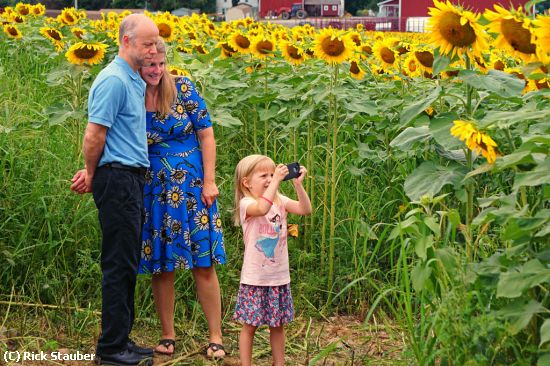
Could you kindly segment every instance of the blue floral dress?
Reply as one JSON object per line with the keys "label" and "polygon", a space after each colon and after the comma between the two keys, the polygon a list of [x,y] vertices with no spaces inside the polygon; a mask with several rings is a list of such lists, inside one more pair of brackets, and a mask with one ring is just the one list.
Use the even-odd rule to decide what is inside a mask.
{"label": "blue floral dress", "polygon": [[147,172],[144,192],[145,222],[143,226],[141,256],[138,273],[151,273],[170,272],[179,268],[208,267],[215,263],[225,263],[225,253],[220,215],[218,211],[216,201],[209,209],[202,203],[201,196],[203,184],[203,170],[202,153],[196,132],[212,125],[206,106],[195,85],[187,78],[176,78],[177,99],[169,116],[158,116],[152,112],[147,112],[147,132],[150,166]]}

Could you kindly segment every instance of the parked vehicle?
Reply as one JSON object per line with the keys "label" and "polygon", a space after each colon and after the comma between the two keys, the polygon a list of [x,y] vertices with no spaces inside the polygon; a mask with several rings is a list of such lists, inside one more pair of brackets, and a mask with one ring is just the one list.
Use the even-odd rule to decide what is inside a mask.
{"label": "parked vehicle", "polygon": [[307,15],[308,15],[303,6],[303,3],[293,3],[291,8],[287,7],[283,7],[279,8],[277,12],[282,19],[289,19],[293,17],[295,17],[299,19],[303,19],[307,17]]}

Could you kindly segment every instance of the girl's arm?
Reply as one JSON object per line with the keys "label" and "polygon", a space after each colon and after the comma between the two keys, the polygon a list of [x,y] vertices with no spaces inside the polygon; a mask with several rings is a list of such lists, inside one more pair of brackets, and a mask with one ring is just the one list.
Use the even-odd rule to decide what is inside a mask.
{"label": "girl's arm", "polygon": [[293,182],[297,195],[299,201],[291,200],[286,204],[286,210],[291,213],[301,215],[308,215],[312,213],[312,206],[309,198],[302,184],[303,181],[307,173],[306,167],[301,166],[300,171],[300,176],[294,179]]}
{"label": "girl's arm", "polygon": [[259,197],[257,197],[255,202],[247,206],[246,211],[246,217],[261,216],[266,215],[269,211],[272,205],[277,193],[280,183],[283,179],[288,173],[288,169],[286,165],[280,163],[276,168],[270,183],[263,195]]}
{"label": "girl's arm", "polygon": [[218,197],[219,193],[215,180],[216,150],[216,144],[214,136],[214,132],[212,126],[198,131],[197,134],[200,142],[202,153],[204,176],[203,188],[202,190],[201,199],[208,209],[213,204],[214,200]]}

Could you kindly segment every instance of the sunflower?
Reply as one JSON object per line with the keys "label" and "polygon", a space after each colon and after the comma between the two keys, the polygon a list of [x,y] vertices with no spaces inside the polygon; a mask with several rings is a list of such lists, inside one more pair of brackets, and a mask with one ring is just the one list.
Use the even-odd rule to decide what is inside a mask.
{"label": "sunflower", "polygon": [[58,42],[60,41],[64,38],[62,33],[58,30],[56,28],[50,27],[44,27],[40,28],[40,33],[46,38],[53,42]]}
{"label": "sunflower", "polygon": [[169,66],[168,69],[170,73],[171,74],[175,76],[188,76],[190,75],[188,71],[185,70],[175,66]]}
{"label": "sunflower", "polygon": [[352,77],[358,80],[362,80],[366,73],[360,66],[360,63],[358,59],[352,59],[350,62],[350,66],[349,70]]}
{"label": "sunflower", "polygon": [[65,8],[57,18],[58,22],[66,25],[70,25],[71,26],[76,24],[79,20],[79,15],[77,11],[73,8],[69,8]]}
{"label": "sunflower", "polygon": [[414,55],[418,62],[418,64],[422,71],[431,73],[432,71],[433,64],[434,60],[434,56],[432,51],[427,47],[420,47],[414,51]]}
{"label": "sunflower", "polygon": [[494,43],[495,47],[507,50],[514,56],[519,57],[525,62],[534,61],[536,58],[536,45],[532,43],[533,27],[530,19],[523,11],[520,6],[517,11],[509,11],[498,5],[494,5],[495,12],[488,9],[485,12],[484,17],[491,22],[487,26],[489,31],[498,34]]}
{"label": "sunflower", "polygon": [[397,56],[396,52],[392,49],[390,44],[386,41],[377,41],[374,45],[372,51],[375,56],[380,62],[385,69],[393,68],[397,66]]}
{"label": "sunflower", "polygon": [[490,164],[494,163],[498,154],[497,145],[493,139],[487,134],[478,130],[472,122],[459,120],[454,120],[454,125],[450,130],[452,135],[458,138],[462,141],[464,141],[469,150],[477,154],[481,153],[487,160]]}
{"label": "sunflower", "polygon": [[314,48],[315,54],[318,58],[323,60],[330,64],[340,64],[350,58],[355,49],[355,45],[351,38],[344,35],[342,31],[338,31],[331,28],[325,28],[315,37],[314,44]]}
{"label": "sunflower", "polygon": [[502,71],[506,68],[506,63],[504,58],[503,55],[501,55],[497,54],[496,50],[492,50],[490,57],[489,65],[492,69]]}
{"label": "sunflower", "polygon": [[228,44],[228,42],[219,42],[217,46],[215,46],[221,48],[221,57],[224,58],[228,58],[233,56],[237,51]]}
{"label": "sunflower", "polygon": [[17,2],[15,9],[18,14],[25,16],[30,14],[31,10],[31,6],[28,4],[23,3],[19,2],[18,4]]}
{"label": "sunflower", "polygon": [[237,30],[231,34],[228,42],[231,47],[241,53],[248,53],[251,51],[250,48],[251,43],[249,38],[240,31]]}
{"label": "sunflower", "polygon": [[163,19],[157,19],[155,22],[159,31],[159,35],[162,37],[165,42],[169,42],[175,39],[176,37],[176,32],[175,25],[172,21]]}
{"label": "sunflower", "polygon": [[3,27],[3,31],[6,33],[9,38],[19,39],[22,38],[22,34],[15,24],[5,24]]}
{"label": "sunflower", "polygon": [[275,44],[271,37],[267,35],[259,35],[253,38],[252,38],[250,47],[251,51],[257,58],[262,59],[266,59],[269,57],[273,57],[275,49]]}
{"label": "sunflower", "polygon": [[207,54],[208,52],[203,43],[202,43],[198,41],[194,41],[190,43],[192,44],[194,50],[198,53],[203,54]]}
{"label": "sunflower", "polygon": [[538,15],[537,19],[533,21],[533,24],[537,26],[535,34],[535,39],[537,54],[541,61],[546,64],[550,63],[550,16],[544,16]]}
{"label": "sunflower", "polygon": [[74,36],[80,39],[82,39],[82,37],[85,33],[86,35],[86,30],[82,29],[84,28],[76,27],[72,27],[71,30]]}
{"label": "sunflower", "polygon": [[307,56],[303,49],[296,44],[292,42],[282,40],[279,45],[279,49],[280,49],[284,59],[291,64],[296,65],[302,64],[305,60]]}
{"label": "sunflower", "polygon": [[446,3],[434,0],[435,8],[430,8],[429,15],[431,16],[428,21],[427,29],[430,34],[430,42],[439,47],[441,53],[445,55],[450,54],[452,58],[457,54],[460,56],[465,53],[471,56],[474,55],[479,56],[484,49],[488,48],[487,40],[487,36],[482,27],[477,22],[480,16],[473,13],[454,6],[447,0]]}
{"label": "sunflower", "polygon": [[45,10],[46,10],[44,5],[40,3],[31,6],[31,14],[35,15],[36,16],[41,16],[45,14]]}
{"label": "sunflower", "polygon": [[403,64],[403,68],[402,70],[405,75],[411,77],[411,78],[419,76],[422,74],[418,59],[416,58],[414,53],[410,53],[404,61]]}
{"label": "sunflower", "polygon": [[74,64],[81,65],[85,63],[92,65],[99,64],[103,60],[107,46],[107,45],[100,43],[90,43],[78,42],[69,48],[69,49],[65,54],[65,56],[70,63]]}

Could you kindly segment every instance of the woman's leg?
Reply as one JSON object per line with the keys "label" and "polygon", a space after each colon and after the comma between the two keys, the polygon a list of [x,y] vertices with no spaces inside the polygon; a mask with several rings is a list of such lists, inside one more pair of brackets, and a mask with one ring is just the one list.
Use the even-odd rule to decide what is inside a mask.
{"label": "woman's leg", "polygon": [[[221,297],[220,288],[214,265],[210,267],[196,267],[191,270],[195,279],[197,295],[200,302],[208,324],[209,334],[209,342],[223,345],[221,325]],[[212,354],[208,349],[206,354],[210,357],[223,357],[226,353],[222,350],[218,350]]]}
{"label": "woman's leg", "polygon": [[[152,275],[152,286],[156,310],[161,323],[162,333],[161,339],[175,339],[174,318],[175,290],[174,291],[175,272],[161,272],[163,273]],[[157,345],[156,350],[160,352],[169,353],[174,352],[174,346],[165,347],[164,345]]]}
{"label": "woman's leg", "polygon": [[285,340],[284,327],[280,326],[281,327],[270,327],[270,342],[272,350],[272,360],[274,366],[279,366],[284,365],[285,344]]}
{"label": "woman's leg", "polygon": [[252,366],[252,357],[253,341],[255,332],[257,327],[247,324],[243,324],[240,334],[239,343],[239,349],[241,365],[244,366]]}

